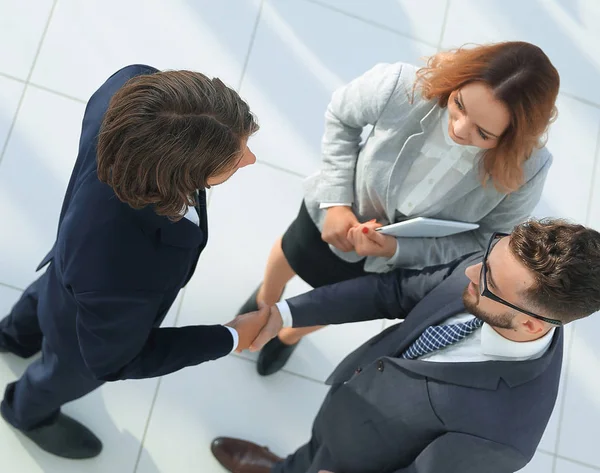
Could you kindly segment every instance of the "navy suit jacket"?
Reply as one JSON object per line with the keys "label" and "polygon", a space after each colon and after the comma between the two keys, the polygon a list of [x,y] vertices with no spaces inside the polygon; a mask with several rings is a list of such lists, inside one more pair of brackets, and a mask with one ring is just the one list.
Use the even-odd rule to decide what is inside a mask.
{"label": "navy suit jacket", "polygon": [[222,357],[231,351],[233,342],[231,334],[224,326],[191,326],[179,328],[158,328],[180,290],[191,278],[200,254],[207,242],[206,196],[203,190],[199,192],[197,209],[201,222],[200,227],[186,219],[174,223],[165,217],[158,216],[150,206],[136,211],[117,198],[111,187],[99,181],[97,174],[97,140],[101,124],[111,98],[131,77],[155,73],[156,69],[146,66],[134,65],[123,68],[108,79],[92,96],[85,110],[77,160],[64,198],[55,245],[39,266],[49,265],[40,282],[38,316],[43,333],[50,348],[76,369],[99,380],[113,380],[161,376],[186,367]]}

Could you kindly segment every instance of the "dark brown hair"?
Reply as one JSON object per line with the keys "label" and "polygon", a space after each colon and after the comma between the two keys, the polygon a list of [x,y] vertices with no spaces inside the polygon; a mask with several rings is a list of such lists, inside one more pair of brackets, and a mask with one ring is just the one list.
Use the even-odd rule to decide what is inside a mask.
{"label": "dark brown hair", "polygon": [[523,164],[530,156],[534,148],[543,146],[544,136],[549,124],[555,120],[557,113],[555,105],[560,83],[559,74],[546,55],[539,47],[525,42],[504,42],[469,48],[461,48],[448,52],[443,52],[429,58],[427,66],[419,70],[417,84],[421,89],[423,97],[429,100],[436,99],[441,107],[446,107],[451,93],[472,82],[479,81],[489,85],[496,98],[507,106],[511,116],[510,124],[500,138],[496,147],[484,152],[482,166],[483,182],[490,178],[498,190],[511,193],[523,184]]}
{"label": "dark brown hair", "polygon": [[511,234],[509,246],[512,252],[534,275],[535,283],[525,294],[526,299],[536,308],[547,313],[549,318],[554,318],[566,323],[585,317],[600,310],[600,233],[594,230],[558,219],[545,219],[540,221],[532,220],[518,225]]}
{"label": "dark brown hair", "polygon": [[156,214],[179,220],[186,206],[194,204],[193,197],[196,190],[208,187],[208,178],[234,169],[243,154],[242,141],[258,130],[258,126],[247,105],[236,92],[216,78],[210,78],[200,73],[182,70],[162,72],[132,78],[113,96],[103,120],[97,145],[98,175],[100,180],[110,185],[119,199],[137,209],[153,204]]}

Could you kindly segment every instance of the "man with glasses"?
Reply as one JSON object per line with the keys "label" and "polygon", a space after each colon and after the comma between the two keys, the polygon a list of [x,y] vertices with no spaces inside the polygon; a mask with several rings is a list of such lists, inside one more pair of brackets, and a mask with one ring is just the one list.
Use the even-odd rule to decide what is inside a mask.
{"label": "man with glasses", "polygon": [[600,232],[558,220],[531,221],[517,226],[511,235],[493,235],[485,254],[473,254],[447,265],[417,270],[400,269],[389,273],[372,275],[321,288],[273,306],[269,321],[253,345],[257,350],[284,325],[296,327],[348,323],[382,318],[405,319],[365,343],[341,362],[328,381],[332,386],[315,420],[310,441],[284,460],[265,448],[242,440],[218,437],[212,444],[213,454],[222,465],[233,473],[318,473],[322,470],[338,473],[513,473],[526,465],[533,456],[553,409],[558,392],[563,346],[563,325],[600,310]]}

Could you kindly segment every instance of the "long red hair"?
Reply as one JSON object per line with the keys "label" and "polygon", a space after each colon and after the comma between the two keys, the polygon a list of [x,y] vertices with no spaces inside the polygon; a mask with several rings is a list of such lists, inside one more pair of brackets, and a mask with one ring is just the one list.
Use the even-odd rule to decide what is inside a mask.
{"label": "long red hair", "polygon": [[560,83],[559,74],[546,55],[539,47],[525,42],[504,42],[468,48],[464,47],[452,51],[439,53],[429,58],[426,66],[417,71],[418,78],[415,86],[420,88],[423,97],[428,100],[437,99],[439,106],[446,107],[451,93],[474,81],[481,81],[491,88],[496,98],[506,105],[511,115],[510,124],[500,138],[496,147],[484,152],[482,164],[482,178],[485,183],[490,178],[497,189],[509,193],[519,188],[523,183],[523,164],[530,156],[535,148],[544,146],[546,130],[558,115],[555,105]]}

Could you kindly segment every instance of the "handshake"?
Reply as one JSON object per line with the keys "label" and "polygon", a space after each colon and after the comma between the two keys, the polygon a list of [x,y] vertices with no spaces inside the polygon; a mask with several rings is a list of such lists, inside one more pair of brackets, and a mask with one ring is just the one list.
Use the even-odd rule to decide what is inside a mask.
{"label": "handshake", "polygon": [[283,322],[281,314],[276,306],[271,307],[263,303],[259,303],[259,310],[238,316],[233,320],[225,325],[236,330],[239,337],[238,345],[235,351],[240,354],[243,350],[257,351],[261,350],[264,345],[277,335],[283,326]]}

